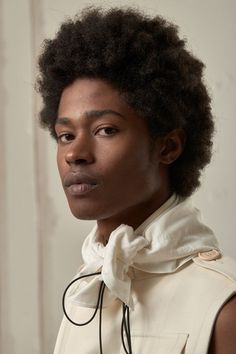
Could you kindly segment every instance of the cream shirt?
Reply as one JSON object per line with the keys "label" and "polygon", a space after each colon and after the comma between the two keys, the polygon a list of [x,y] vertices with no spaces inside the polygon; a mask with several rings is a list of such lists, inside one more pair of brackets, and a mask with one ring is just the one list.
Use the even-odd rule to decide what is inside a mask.
{"label": "cream shirt", "polygon": [[[122,302],[126,303],[132,309],[130,315],[133,354],[141,354],[152,353],[165,354],[169,353],[206,354],[213,325],[217,314],[222,306],[236,291],[236,262],[221,255],[216,239],[212,231],[201,222],[199,211],[192,206],[191,198],[181,200],[174,194],[165,204],[152,215],[135,231],[127,225],[122,225],[111,234],[108,244],[104,246],[96,241],[96,228],[94,228],[85,241],[82,250],[84,264],[80,270],[79,275],[87,274],[101,270],[101,274],[75,283],[70,290],[67,297],[67,314],[76,322],[84,322],[91,317],[97,300],[99,283],[103,280],[106,285],[102,324],[102,330],[103,352],[115,354],[125,353],[121,343],[120,331],[122,314]],[[54,354],[99,354],[98,333],[98,315],[91,323],[83,327],[77,327],[73,325],[64,317],[59,332]]]}

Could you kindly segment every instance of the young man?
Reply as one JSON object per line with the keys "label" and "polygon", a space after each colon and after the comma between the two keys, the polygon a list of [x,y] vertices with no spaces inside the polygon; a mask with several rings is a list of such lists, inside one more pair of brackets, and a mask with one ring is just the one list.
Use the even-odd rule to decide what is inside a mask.
{"label": "young man", "polygon": [[134,10],[112,9],[106,12],[98,9],[87,9],[81,16],[62,25],[55,39],[46,41],[39,62],[40,70],[39,89],[44,101],[41,117],[41,123],[57,141],[58,147],[57,161],[63,187],[72,213],[77,219],[97,220],[96,226],[85,240],[82,250],[84,263],[75,279],[70,283],[63,297],[64,316],[54,354],[141,353],[232,354],[236,352],[235,326],[236,322],[236,262],[222,255],[213,232],[201,223],[198,210],[192,206],[190,196],[199,185],[200,172],[210,160],[211,154],[213,127],[209,96],[202,80],[203,64],[186,50],[184,41],[178,38],[176,27],[159,17],[150,18]]}

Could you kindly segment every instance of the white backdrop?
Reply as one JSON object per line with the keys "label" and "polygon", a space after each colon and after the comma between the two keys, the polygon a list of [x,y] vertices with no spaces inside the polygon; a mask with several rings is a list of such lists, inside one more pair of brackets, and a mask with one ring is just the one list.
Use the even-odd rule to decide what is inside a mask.
{"label": "white backdrop", "polygon": [[[80,251],[81,243],[93,223],[78,221],[71,216],[57,176],[55,157],[56,147],[47,134],[38,128],[37,122],[40,100],[35,94],[34,85],[36,70],[35,61],[40,49],[40,43],[44,37],[53,37],[59,25],[66,17],[73,15],[86,5],[91,4],[110,6],[118,5],[116,1],[46,0],[0,0],[0,106],[1,118],[0,141],[0,194],[0,226],[1,236],[0,241],[1,331],[0,344],[1,354],[51,354],[62,315],[61,304],[61,297],[63,289],[81,262]],[[236,199],[235,182],[236,178],[235,157],[235,134],[236,128],[235,115],[236,111],[235,100],[236,27],[235,22],[236,4],[235,0],[147,0],[133,1],[123,0],[118,4],[138,6],[151,14],[160,14],[180,25],[180,34],[188,39],[189,48],[207,64],[205,74],[212,98],[217,130],[215,138],[214,157],[212,162],[205,172],[202,187],[194,196],[197,205],[202,211],[205,220],[215,231],[225,253],[236,258],[236,241],[234,233],[236,226],[235,207]]]}

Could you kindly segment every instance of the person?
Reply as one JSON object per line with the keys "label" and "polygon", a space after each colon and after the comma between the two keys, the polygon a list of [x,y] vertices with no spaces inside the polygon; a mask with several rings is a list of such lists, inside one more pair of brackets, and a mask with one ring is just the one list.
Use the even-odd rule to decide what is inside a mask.
{"label": "person", "polygon": [[135,9],[112,8],[107,10],[90,6],[73,19],[69,19],[62,24],[54,39],[46,40],[39,58],[38,89],[44,100],[39,120],[57,142],[57,160],[60,177],[72,213],[77,219],[96,220],[96,225],[83,243],[82,252],[84,263],[63,294],[63,307],[65,314],[60,328],[54,354],[140,353],[231,354],[236,353],[236,261],[221,254],[214,232],[200,221],[200,213],[193,205],[191,196],[200,185],[200,176],[205,166],[210,162],[214,129],[210,98],[203,79],[203,63],[187,50],[185,41],[179,37],[177,27],[159,16],[150,17]]}

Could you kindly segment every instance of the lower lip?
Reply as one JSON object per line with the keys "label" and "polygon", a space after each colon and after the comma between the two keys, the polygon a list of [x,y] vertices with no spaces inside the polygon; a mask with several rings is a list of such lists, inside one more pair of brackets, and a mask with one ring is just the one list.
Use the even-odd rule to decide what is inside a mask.
{"label": "lower lip", "polygon": [[69,193],[69,194],[74,195],[84,195],[90,192],[95,189],[98,185],[96,184],[89,184],[83,183],[81,184],[74,184],[68,187],[67,189]]}

